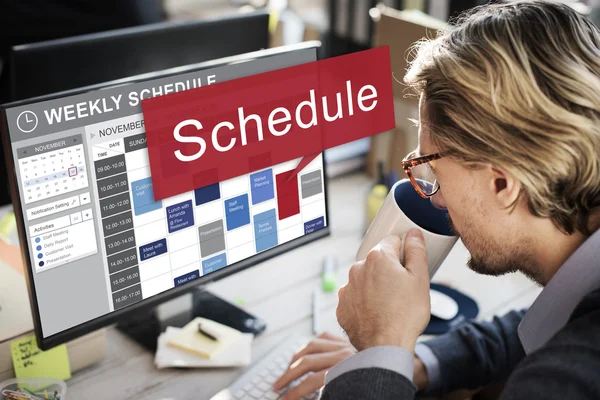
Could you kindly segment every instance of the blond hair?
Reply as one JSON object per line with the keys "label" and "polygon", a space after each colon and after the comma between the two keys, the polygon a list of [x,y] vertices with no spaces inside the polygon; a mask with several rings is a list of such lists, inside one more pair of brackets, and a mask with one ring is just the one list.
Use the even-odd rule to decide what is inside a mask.
{"label": "blond hair", "polygon": [[489,163],[506,170],[522,183],[522,194],[532,215],[549,218],[565,233],[581,232],[589,236],[594,228],[592,219],[600,210],[600,31],[589,21],[566,5],[547,1],[517,1],[507,4],[495,4],[478,7],[459,18],[457,23],[434,39],[420,41],[415,46],[416,56],[403,80],[422,94],[432,141],[445,156],[452,157],[471,167]]}

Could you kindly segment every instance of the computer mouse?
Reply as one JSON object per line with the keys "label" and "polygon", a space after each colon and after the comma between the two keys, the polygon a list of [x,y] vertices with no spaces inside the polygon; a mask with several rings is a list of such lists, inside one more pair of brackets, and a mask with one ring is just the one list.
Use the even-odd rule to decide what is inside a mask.
{"label": "computer mouse", "polygon": [[450,320],[456,317],[458,313],[459,309],[458,305],[454,299],[447,295],[439,291],[431,289],[430,291],[431,307],[431,315],[444,320]]}

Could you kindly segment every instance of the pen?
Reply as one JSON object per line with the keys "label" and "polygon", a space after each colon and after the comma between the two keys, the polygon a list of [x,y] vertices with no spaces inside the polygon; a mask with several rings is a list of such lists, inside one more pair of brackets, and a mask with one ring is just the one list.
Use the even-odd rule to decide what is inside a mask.
{"label": "pen", "polygon": [[203,327],[202,324],[199,324],[198,327],[198,332],[212,340],[217,341],[218,341],[218,337],[217,336],[214,332],[210,332],[210,329],[206,327]]}
{"label": "pen", "polygon": [[313,334],[317,336],[320,332],[320,323],[319,319],[320,313],[320,306],[319,289],[315,288],[313,292],[312,301],[312,314]]}

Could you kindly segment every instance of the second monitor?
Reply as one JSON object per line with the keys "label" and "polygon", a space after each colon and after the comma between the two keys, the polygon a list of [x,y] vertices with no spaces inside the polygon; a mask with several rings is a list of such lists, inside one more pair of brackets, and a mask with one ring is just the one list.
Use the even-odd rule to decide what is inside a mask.
{"label": "second monitor", "polygon": [[13,48],[10,59],[12,101],[20,100],[87,86],[132,76],[261,50],[269,46],[269,14],[263,10],[251,13],[193,21],[159,23],[18,46]]}

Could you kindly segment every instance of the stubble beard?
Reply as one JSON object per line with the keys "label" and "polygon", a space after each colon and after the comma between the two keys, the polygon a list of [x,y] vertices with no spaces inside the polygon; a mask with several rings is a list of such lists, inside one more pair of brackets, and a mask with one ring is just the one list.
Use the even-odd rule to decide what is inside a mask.
{"label": "stubble beard", "polygon": [[487,238],[475,231],[462,234],[458,231],[449,215],[448,220],[450,228],[463,242],[464,246],[470,251],[470,258],[467,265],[471,270],[479,274],[491,276],[500,276],[520,271],[533,281],[541,284],[541,275],[538,270],[532,256],[526,250],[526,246],[501,245]]}

